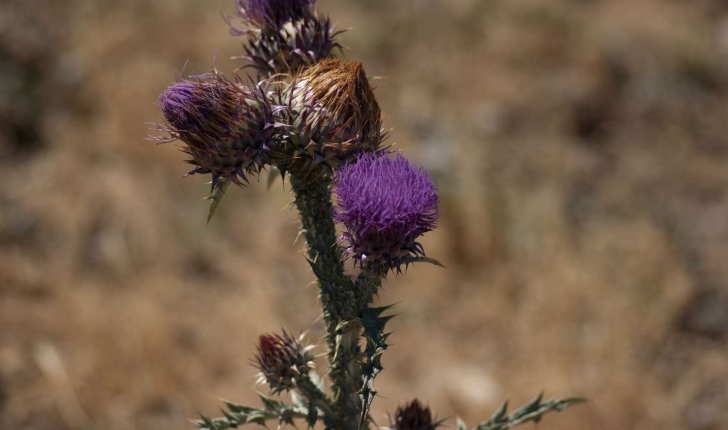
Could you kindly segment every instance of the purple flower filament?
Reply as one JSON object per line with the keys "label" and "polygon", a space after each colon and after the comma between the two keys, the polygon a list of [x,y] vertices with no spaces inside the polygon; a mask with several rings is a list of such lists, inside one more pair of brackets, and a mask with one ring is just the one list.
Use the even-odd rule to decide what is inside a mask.
{"label": "purple flower filament", "polygon": [[355,163],[344,166],[335,174],[334,187],[338,208],[335,215],[335,220],[342,223],[347,230],[339,241],[349,243],[344,250],[345,257],[354,259],[357,264],[371,264],[389,270],[398,269],[406,256],[424,255],[423,247],[415,240],[421,235],[434,229],[439,216],[438,207],[439,200],[436,187],[426,169],[412,164],[399,153],[390,159],[386,154],[369,153],[359,156]]}

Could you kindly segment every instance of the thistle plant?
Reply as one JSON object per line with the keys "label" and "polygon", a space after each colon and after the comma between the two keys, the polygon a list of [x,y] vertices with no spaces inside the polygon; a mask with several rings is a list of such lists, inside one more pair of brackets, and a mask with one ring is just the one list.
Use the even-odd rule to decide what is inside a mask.
{"label": "thistle plant", "polygon": [[[158,102],[165,121],[155,127],[167,135],[150,138],[161,143],[179,140],[193,168],[187,175],[211,174],[209,222],[230,184],[245,186],[264,171],[280,175],[289,182],[306,242],[306,256],[317,283],[323,317],[328,383],[316,372],[312,350],[315,346],[285,332],[260,336],[253,363],[260,370],[258,383],[269,388],[270,394],[261,396],[261,407],[251,407],[227,402],[221,418],[202,417],[196,424],[201,429],[216,430],[266,423],[322,425],[327,429],[357,430],[377,425],[369,410],[377,393],[373,383],[382,370],[381,359],[389,345],[387,325],[392,318],[391,306],[373,306],[382,284],[391,273],[404,274],[409,266],[418,263],[442,264],[427,256],[419,238],[436,228],[440,213],[437,187],[427,170],[382,143],[387,133],[382,128],[382,114],[362,64],[333,58],[337,34],[330,22],[313,9],[314,0],[236,0],[236,15],[244,27],[231,27],[234,35],[245,36],[245,57],[255,71],[251,78],[228,78],[217,71],[178,80],[162,93]],[[489,419],[475,426],[473,430],[503,430],[528,421],[538,421],[548,411],[559,411],[581,399],[554,399],[544,402],[541,396],[507,416],[507,402]],[[399,408],[389,419],[388,428],[399,430],[432,430],[441,424],[417,398]],[[353,270],[345,270],[345,261],[353,260]],[[469,428],[458,419],[457,430]],[[337,234],[336,223],[342,226],[343,234]]]}

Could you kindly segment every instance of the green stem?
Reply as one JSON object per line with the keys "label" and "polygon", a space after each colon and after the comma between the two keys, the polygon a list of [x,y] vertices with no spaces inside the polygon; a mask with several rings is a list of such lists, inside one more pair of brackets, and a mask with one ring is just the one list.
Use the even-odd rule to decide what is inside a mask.
{"label": "green stem", "polygon": [[337,237],[334,223],[330,192],[331,181],[329,177],[312,178],[291,173],[291,183],[295,197],[295,204],[300,213],[303,232],[308,245],[307,254],[308,258],[324,276],[318,276],[318,282],[328,345],[328,358],[335,406],[344,430],[356,430],[358,426],[358,416],[361,410],[361,403],[358,395],[359,385],[360,366],[358,361],[361,353],[358,341],[359,331],[341,329],[340,323],[352,321],[358,313],[357,301],[353,289],[353,283],[344,274],[343,262],[336,243]]}
{"label": "green stem", "polygon": [[296,385],[299,392],[307,399],[309,403],[321,410],[324,413],[323,420],[327,428],[338,428],[340,425],[340,419],[335,412],[335,408],[326,394],[320,390],[318,386],[312,381],[308,375],[300,375],[296,380]]}
{"label": "green stem", "polygon": [[366,340],[366,347],[364,353],[365,359],[360,367],[360,388],[359,393],[362,406],[358,427],[367,428],[370,421],[369,409],[376,393],[373,387],[374,380],[381,371],[381,356],[387,347],[386,340],[388,336],[384,331],[386,323],[392,317],[383,317],[382,313],[391,307],[373,308],[371,305],[385,275],[374,266],[365,264],[356,281],[356,286],[358,293],[357,297],[358,317],[363,326],[363,335]]}

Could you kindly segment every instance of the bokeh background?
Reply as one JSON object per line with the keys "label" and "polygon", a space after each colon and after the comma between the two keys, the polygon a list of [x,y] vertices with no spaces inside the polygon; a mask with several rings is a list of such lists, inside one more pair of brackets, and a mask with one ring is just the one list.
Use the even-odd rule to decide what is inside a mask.
{"label": "bokeh background", "polygon": [[[545,419],[539,429],[727,429],[728,421],[728,4],[717,0],[320,0],[317,6],[343,28],[355,27],[342,37],[348,58],[364,62],[368,74],[379,76],[377,94],[398,149],[431,168],[443,195],[441,227],[423,239],[427,253],[445,263],[447,270],[421,265],[387,282],[381,303],[400,303],[384,372],[378,379],[374,415],[382,426],[398,404],[418,396],[443,417],[462,416],[470,425],[488,416],[506,398],[518,405],[537,394],[586,396],[591,402]],[[228,59],[242,52],[240,39],[230,37],[220,14],[233,12],[233,0],[1,0],[0,7],[0,429],[54,430],[185,429],[198,412],[217,416],[220,398],[255,403],[254,369],[249,363],[257,335],[282,327],[296,333],[313,325],[308,337],[316,342],[322,333],[313,278],[295,240],[298,227],[287,190],[278,181],[268,191],[264,180],[248,189],[232,189],[212,223],[206,226],[205,178],[179,179],[187,170],[173,144],[157,146],[146,140],[147,123],[162,120],[155,99],[183,69],[193,74],[217,67],[226,73],[242,64]]]}

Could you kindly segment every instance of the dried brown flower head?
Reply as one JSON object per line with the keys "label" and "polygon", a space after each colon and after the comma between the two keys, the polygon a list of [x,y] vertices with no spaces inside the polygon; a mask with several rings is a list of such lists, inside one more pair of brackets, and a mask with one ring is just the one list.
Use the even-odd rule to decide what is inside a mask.
{"label": "dried brown flower head", "polygon": [[306,117],[306,125],[311,128],[312,135],[320,135],[330,142],[345,143],[345,142],[366,144],[376,142],[381,133],[381,111],[361,63],[336,59],[330,59],[321,62],[305,71],[296,84],[294,99],[299,103],[312,108]]}
{"label": "dried brown flower head", "polygon": [[286,153],[293,156],[297,160],[297,165],[313,171],[322,173],[338,168],[341,164],[353,161],[355,153],[372,152],[378,151],[385,134],[381,131],[382,113],[361,63],[334,59],[329,59],[312,66],[295,79],[287,91],[290,119],[293,126]]}

